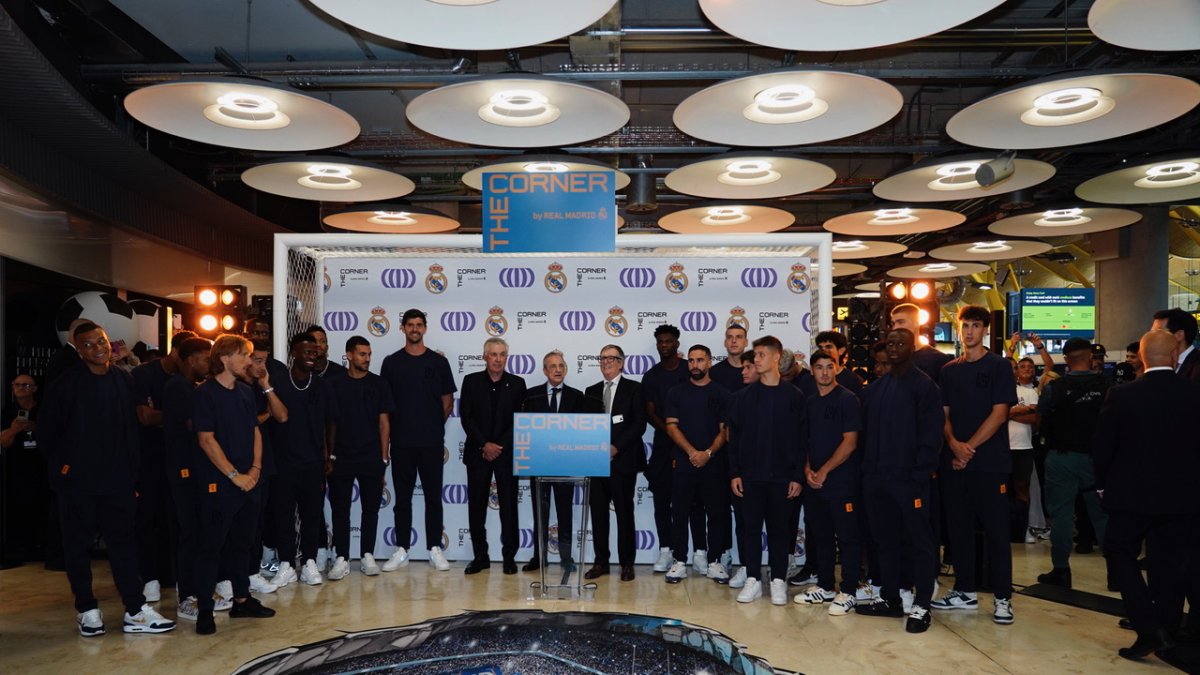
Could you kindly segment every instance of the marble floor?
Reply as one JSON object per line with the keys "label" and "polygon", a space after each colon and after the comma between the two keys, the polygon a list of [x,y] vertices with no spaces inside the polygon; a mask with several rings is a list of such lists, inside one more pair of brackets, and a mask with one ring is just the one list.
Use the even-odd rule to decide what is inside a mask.
{"label": "marble floor", "polygon": [[[527,586],[536,574],[502,575],[498,563],[489,571],[468,578],[462,574],[463,562],[440,574],[422,562],[370,579],[355,571],[346,579],[316,587],[294,585],[262,599],[279,614],[271,620],[232,619],[218,614],[216,636],[198,636],[188,621],[166,635],[125,635],[120,632],[121,608],[104,561],[95,562],[96,589],[109,631],[103,638],[80,638],[65,576],[30,565],[0,572],[0,673],[225,673],[266,652],[336,636],[341,632],[407,624],[472,609],[539,608],[546,610],[623,611],[673,617],[716,629],[747,645],[750,652],[768,659],[775,667],[809,673],[1085,673],[1177,672],[1151,656],[1140,664],[1118,658],[1116,650],[1133,642],[1133,633],[1119,629],[1113,616],[1017,595],[1014,600],[1015,624],[1001,627],[991,622],[991,597],[980,594],[980,611],[935,614],[933,627],[922,636],[904,633],[902,619],[827,616],[825,607],[772,606],[767,598],[743,606],[733,601],[735,591],[695,576],[676,586],[640,565],[633,583],[619,583],[614,576],[603,578],[592,601],[527,600]],[[1049,569],[1049,544],[1013,544],[1014,580],[1018,587],[1034,583],[1037,574]],[[1103,558],[1093,554],[1072,557],[1076,588],[1100,592],[1104,585]],[[164,591],[160,610],[173,617],[175,600],[173,591]],[[953,580],[942,577],[943,590]]]}

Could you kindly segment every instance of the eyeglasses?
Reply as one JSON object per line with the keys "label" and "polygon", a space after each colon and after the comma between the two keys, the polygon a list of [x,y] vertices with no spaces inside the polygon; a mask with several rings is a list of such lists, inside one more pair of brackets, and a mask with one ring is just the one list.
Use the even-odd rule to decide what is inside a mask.
{"label": "eyeglasses", "polygon": [[15,388],[26,389],[31,389],[36,388],[36,383],[14,383],[11,385]]}
{"label": "eyeglasses", "polygon": [[616,356],[603,355],[598,357],[598,360],[602,362],[607,362],[622,361],[624,357]]}

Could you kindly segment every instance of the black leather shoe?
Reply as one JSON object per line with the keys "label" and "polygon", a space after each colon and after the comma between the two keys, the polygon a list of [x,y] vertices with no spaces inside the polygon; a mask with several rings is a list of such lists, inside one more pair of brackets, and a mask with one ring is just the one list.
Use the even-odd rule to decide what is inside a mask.
{"label": "black leather shoe", "polygon": [[518,568],[514,560],[505,560],[503,563],[502,570],[505,575],[513,575],[518,572]]}
{"label": "black leather shoe", "polygon": [[245,601],[240,603],[235,601],[229,615],[232,618],[269,618],[275,616],[275,610],[263,606],[260,601],[252,597],[248,597]]}
{"label": "black leather shoe", "polygon": [[523,572],[531,572],[536,571],[540,569],[540,564],[538,560],[535,559],[528,562],[521,568]]}
{"label": "black leather shoe", "polygon": [[1072,586],[1072,576],[1069,568],[1053,568],[1050,572],[1042,574],[1037,577],[1038,582],[1062,587],[1070,589]]}
{"label": "black leather shoe", "polygon": [[610,568],[608,564],[598,564],[592,566],[584,575],[585,579],[592,580],[610,574]]}
{"label": "black leather shoe", "polygon": [[622,565],[620,572],[620,581],[626,582],[627,581],[632,581],[635,577],[634,569],[632,565]]}
{"label": "black leather shoe", "polygon": [[197,619],[196,628],[196,633],[200,635],[210,635],[215,634],[216,628],[213,613],[210,609],[210,611],[200,611]]}
{"label": "black leather shoe", "polygon": [[486,569],[490,568],[490,561],[484,560],[472,560],[463,572],[467,575],[471,575],[476,574]]}
{"label": "black leather shoe", "polygon": [[897,618],[905,616],[901,602],[899,600],[889,601],[881,598],[869,603],[856,605],[855,609],[855,613],[865,616],[871,616]]}
{"label": "black leather shoe", "polygon": [[1131,620],[1127,618],[1121,618],[1118,623],[1118,627],[1125,630],[1134,630]]}
{"label": "black leather shoe", "polygon": [[1156,651],[1169,649],[1174,647],[1174,642],[1165,631],[1159,630],[1152,634],[1139,635],[1134,644],[1129,647],[1119,649],[1118,654],[1123,658],[1133,660],[1140,659]]}

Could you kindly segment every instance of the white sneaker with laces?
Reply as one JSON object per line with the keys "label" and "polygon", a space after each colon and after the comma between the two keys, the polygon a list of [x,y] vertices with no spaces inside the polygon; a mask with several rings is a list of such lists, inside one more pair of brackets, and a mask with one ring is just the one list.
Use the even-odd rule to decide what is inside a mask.
{"label": "white sneaker with laces", "polygon": [[93,637],[105,635],[105,629],[103,621],[103,615],[100,609],[96,608],[77,615],[77,625],[81,636],[86,637]]}
{"label": "white sneaker with laces", "polygon": [[740,589],[744,587],[748,577],[748,573],[745,566],[740,566],[734,576],[730,579],[728,584],[730,588]]}
{"label": "white sneaker with laces", "polygon": [[784,579],[772,579],[770,583],[770,592],[772,605],[781,606],[788,604],[787,583]]}
{"label": "white sneaker with laces", "polygon": [[660,550],[659,557],[653,565],[653,572],[658,573],[666,572],[670,568],[674,561],[672,550],[666,547],[662,547]]}
{"label": "white sneaker with laces", "polygon": [[195,597],[189,596],[179,603],[177,610],[177,619],[183,620],[196,621],[198,618],[198,605]]}
{"label": "white sneaker with laces", "polygon": [[278,585],[267,579],[260,574],[256,574],[249,577],[249,590],[255,593],[268,594],[275,593],[278,589]]}
{"label": "white sneaker with laces", "polygon": [[995,598],[994,605],[993,619],[994,623],[1004,625],[1012,624],[1014,619],[1011,602],[1011,599],[1005,599]]}
{"label": "white sneaker with laces", "polygon": [[814,586],[807,591],[796,596],[794,602],[798,604],[816,605],[834,601],[837,595],[834,591],[824,589],[818,586]]}
{"label": "white sneaker with laces", "polygon": [[157,580],[152,580],[144,583],[143,593],[146,602],[150,603],[159,602],[161,599],[161,591],[160,582]]}
{"label": "white sneaker with laces", "polygon": [[[214,612],[221,612],[230,610],[233,606],[231,584],[227,580],[218,584],[213,594],[214,608]],[[221,583],[230,584],[226,591],[229,595],[223,595],[221,591],[223,590]]]}
{"label": "white sneaker with laces", "polygon": [[1024,544],[1036,544],[1038,540],[1037,536],[1034,532],[1032,528],[1027,528],[1024,539]]}
{"label": "white sneaker with laces", "polygon": [[326,548],[323,547],[318,549],[317,556],[315,562],[319,571],[325,571],[329,568],[331,560],[330,551]]}
{"label": "white sneaker with laces", "polygon": [[367,576],[375,576],[380,574],[380,568],[371,553],[364,553],[360,560],[360,569],[363,574]]}
{"label": "white sneaker with laces", "polygon": [[303,583],[313,586],[323,584],[323,579],[317,565],[316,561],[310,558],[306,560],[301,570],[300,579]]}
{"label": "white sneaker with laces", "polygon": [[350,570],[349,564],[343,556],[338,556],[333,565],[327,574],[328,579],[332,581],[340,580],[344,578],[348,575]]}
{"label": "white sneaker with laces", "polygon": [[271,581],[279,588],[283,588],[297,581],[297,575],[292,565],[288,562],[280,562],[278,569]]}
{"label": "white sneaker with laces", "polygon": [[854,596],[844,593],[838,593],[831,604],[828,610],[828,614],[832,616],[843,616],[852,612],[857,604]]}
{"label": "white sneaker with laces", "polygon": [[675,584],[679,583],[688,576],[688,568],[686,563],[681,561],[674,561],[670,568],[666,574],[666,582],[670,584]]}
{"label": "white sneaker with laces", "polygon": [[855,601],[868,603],[872,602],[880,597],[881,591],[881,587],[868,582],[860,583],[855,593]]}
{"label": "white sneaker with laces", "polygon": [[899,593],[902,603],[902,607],[905,614],[911,613],[913,604],[914,594],[912,590],[908,589],[901,589]]}
{"label": "white sneaker with laces", "polygon": [[450,564],[443,552],[440,546],[433,546],[429,552],[429,564],[439,571],[448,571],[450,568]]}
{"label": "white sneaker with laces", "polygon": [[125,612],[123,631],[127,633],[161,633],[171,631],[176,627],[176,623],[165,618],[161,615],[148,604],[143,604],[138,614],[132,616]]}
{"label": "white sneaker with laces", "polygon": [[940,599],[936,600],[931,603],[931,608],[937,610],[978,610],[978,602],[976,593],[966,593],[956,590],[952,590]]}
{"label": "white sneaker with laces", "polygon": [[728,583],[729,577],[726,568],[721,562],[714,561],[708,564],[705,576],[717,583]]}
{"label": "white sneaker with laces", "polygon": [[223,580],[218,582],[215,588],[215,595],[220,597],[219,599],[232,602],[233,598],[233,592],[231,580]]}
{"label": "white sneaker with laces", "polygon": [[408,565],[409,561],[409,556],[407,550],[403,547],[399,547],[380,568],[384,572],[391,572]]}
{"label": "white sneaker with laces", "polygon": [[748,577],[744,582],[744,586],[737,596],[736,600],[740,603],[748,603],[762,597],[762,590],[761,583],[756,579],[752,577]]}
{"label": "white sneaker with laces", "polygon": [[705,576],[707,573],[708,565],[707,552],[704,550],[699,550],[694,552],[693,557],[693,568],[696,573],[701,576]]}

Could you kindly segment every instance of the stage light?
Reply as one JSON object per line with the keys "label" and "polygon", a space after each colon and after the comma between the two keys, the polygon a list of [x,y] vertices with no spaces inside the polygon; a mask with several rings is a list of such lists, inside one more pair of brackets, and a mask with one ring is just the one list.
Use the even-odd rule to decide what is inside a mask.
{"label": "stage light", "polygon": [[930,321],[931,316],[929,311],[921,307],[918,314],[918,325],[923,327],[928,325]]}
{"label": "stage light", "polygon": [[244,307],[246,296],[246,287],[237,285],[194,286],[195,305],[198,311],[195,318],[197,331],[212,336],[221,331],[232,332],[242,325],[245,317]]}
{"label": "stage light", "polygon": [[216,316],[211,314],[205,314],[200,317],[198,325],[202,331],[209,332],[214,332],[218,326],[218,320]]}
{"label": "stage light", "polygon": [[218,300],[217,292],[213,289],[203,289],[198,291],[196,295],[197,303],[198,304],[203,307],[211,307],[215,306]]}
{"label": "stage light", "polygon": [[890,284],[887,290],[889,296],[897,300],[904,300],[908,295],[908,287],[902,282]]}
{"label": "stage light", "polygon": [[909,293],[914,300],[924,300],[930,297],[932,290],[932,286],[927,282],[919,281],[911,284]]}

